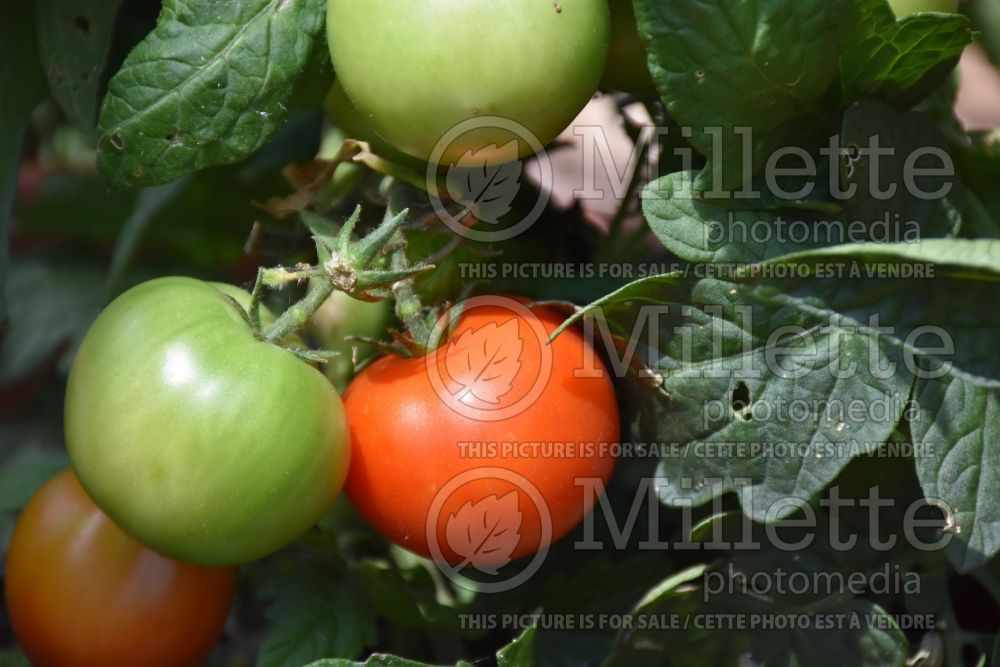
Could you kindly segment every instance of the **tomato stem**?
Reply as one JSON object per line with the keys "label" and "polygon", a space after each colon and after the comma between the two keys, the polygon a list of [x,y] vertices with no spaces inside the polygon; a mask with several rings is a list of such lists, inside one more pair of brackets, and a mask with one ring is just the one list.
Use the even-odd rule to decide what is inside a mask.
{"label": "tomato stem", "polygon": [[[298,265],[289,270],[283,267],[259,269],[248,315],[254,330],[261,339],[277,345],[290,334],[303,327],[334,291],[342,291],[357,299],[375,301],[396,296],[397,310],[418,341],[425,345],[431,329],[422,318],[423,308],[412,286],[412,278],[435,267],[423,262],[411,267],[405,255],[406,241],[400,232],[409,212],[404,208],[396,212],[390,207],[382,224],[361,239],[353,240],[353,234],[361,214],[359,206],[338,230],[328,221],[312,213],[304,213],[303,220],[313,233],[320,262],[316,265]],[[279,287],[307,280],[311,283],[305,297],[285,311],[270,327],[262,331],[259,316],[260,293],[263,287]]]}
{"label": "tomato stem", "polygon": [[269,327],[263,332],[262,339],[273,344],[278,344],[290,334],[302,328],[308,321],[312,315],[330,296],[335,290],[334,280],[328,275],[311,281],[309,290],[304,298],[289,308]]}

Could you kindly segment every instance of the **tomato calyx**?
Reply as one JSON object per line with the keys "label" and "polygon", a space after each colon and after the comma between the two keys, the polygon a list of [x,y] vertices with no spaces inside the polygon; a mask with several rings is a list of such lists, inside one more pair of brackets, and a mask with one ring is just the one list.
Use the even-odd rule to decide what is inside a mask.
{"label": "tomato calyx", "polygon": [[[406,244],[400,231],[409,214],[406,209],[387,215],[378,227],[357,241],[352,237],[362,214],[359,205],[341,227],[314,213],[302,211],[302,220],[312,233],[316,245],[318,261],[316,265],[300,264],[291,269],[283,267],[263,268],[259,270],[246,316],[251,327],[260,340],[280,345],[289,335],[302,329],[312,316],[335,291],[341,291],[358,300],[372,302],[390,298],[399,284],[410,283],[415,276],[433,269],[434,265],[425,261],[410,266],[401,250]],[[264,288],[279,288],[306,280],[311,284],[305,296],[289,308],[271,326],[263,327],[260,318],[260,299]],[[294,353],[309,361],[328,361],[332,354],[322,351],[291,349]]]}

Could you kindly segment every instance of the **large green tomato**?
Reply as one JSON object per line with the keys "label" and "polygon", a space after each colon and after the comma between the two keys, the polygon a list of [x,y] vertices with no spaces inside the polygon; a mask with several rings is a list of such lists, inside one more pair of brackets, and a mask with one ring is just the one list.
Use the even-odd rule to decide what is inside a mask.
{"label": "large green tomato", "polygon": [[283,348],[257,340],[237,305],[210,284],[187,278],[162,278],[139,285],[114,300],[95,321],[82,344],[71,369],[66,400],[66,438],[71,461],[84,487],[102,510],[134,537],[156,551],[179,560],[216,565],[246,562],[277,550],[307,530],[331,506],[341,488],[349,462],[349,438],[339,397],[324,375]]}
{"label": "large green tomato", "polygon": [[901,19],[913,14],[923,12],[958,12],[959,0],[889,0],[890,5],[898,18]]}
{"label": "large green tomato", "polygon": [[[543,146],[556,137],[573,119],[597,89],[605,64],[609,37],[609,12],[607,0],[503,0],[328,0],[328,38],[335,71],[348,96],[378,134],[400,150],[426,161],[432,157],[436,144],[458,124],[483,116],[499,116],[526,127]],[[514,132],[484,121],[481,127],[450,140],[442,160],[455,162],[467,151],[485,151],[476,157],[499,161],[506,156],[490,146],[502,146],[519,137]],[[519,142],[521,157],[533,152],[529,142]]]}

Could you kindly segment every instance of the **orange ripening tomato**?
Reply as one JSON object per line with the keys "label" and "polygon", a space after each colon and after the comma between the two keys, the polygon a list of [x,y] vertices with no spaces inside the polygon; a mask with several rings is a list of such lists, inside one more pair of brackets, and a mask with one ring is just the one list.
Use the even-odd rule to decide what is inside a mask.
{"label": "orange ripening tomato", "polygon": [[15,633],[28,658],[38,667],[195,667],[206,658],[222,633],[235,586],[237,569],[204,567],[169,560],[147,549],[123,532],[98,509],[68,469],[47,482],[26,505],[15,526],[5,568],[5,600]]}
{"label": "orange ripening tomato", "polygon": [[577,329],[567,329],[549,346],[546,341],[563,319],[556,311],[503,297],[478,297],[468,300],[444,344],[422,358],[410,359],[392,355],[376,360],[356,377],[343,396],[354,449],[345,491],[360,514],[388,540],[437,561],[492,569],[547,547],[574,528],[590,509],[612,473],[620,418],[612,384],[598,355]]}

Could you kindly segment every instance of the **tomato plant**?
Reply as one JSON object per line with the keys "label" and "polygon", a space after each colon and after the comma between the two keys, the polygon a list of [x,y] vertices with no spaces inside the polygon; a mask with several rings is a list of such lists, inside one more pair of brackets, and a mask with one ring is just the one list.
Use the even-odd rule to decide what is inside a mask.
{"label": "tomato plant", "polygon": [[[543,308],[519,311],[488,304],[464,310],[446,344],[422,358],[382,357],[363,371],[350,385],[344,398],[355,451],[345,490],[356,509],[388,539],[419,554],[482,566],[531,554],[568,533],[589,510],[594,497],[583,493],[576,481],[586,476],[606,483],[614,465],[613,451],[606,446],[618,440],[618,412],[613,388],[602,366],[593,377],[578,377],[594,354],[577,330],[566,331],[548,347],[543,342],[563,321],[557,312]],[[498,524],[518,529],[522,538],[509,549],[460,551],[449,545],[449,521],[466,506],[509,495],[516,492],[519,501],[498,506]],[[502,447],[529,448],[537,443],[571,443],[568,452],[524,451],[520,457],[505,457]],[[513,478],[496,477],[488,468],[496,466],[519,474],[537,489],[537,494]],[[470,470],[475,478],[444,497],[440,492],[453,480]],[[523,521],[505,514],[521,512]],[[438,552],[428,543],[436,539]],[[433,510],[437,498],[444,504]]]}
{"label": "tomato plant", "polygon": [[[328,38],[334,67],[346,94],[378,134],[396,148],[426,161],[451,128],[480,116],[498,116],[521,123],[544,145],[556,137],[573,119],[597,88],[606,60],[608,36],[608,9],[605,0],[583,0],[565,4],[523,1],[499,4],[484,0],[427,3],[416,0],[356,3],[349,0],[331,0],[327,6]],[[492,153],[519,136],[487,122],[441,146],[445,160],[456,160],[468,151]],[[519,142],[521,156],[531,152],[526,143]]]}
{"label": "tomato plant", "polygon": [[66,405],[66,434],[71,460],[84,486],[102,509],[137,539],[166,555],[193,562],[227,564],[244,562],[273,552],[304,532],[330,507],[339,492],[349,460],[349,441],[339,398],[322,374],[280,347],[257,340],[239,308],[213,286],[190,279],[166,278],[145,283],[121,295],[101,314],[84,339],[70,373]]}
{"label": "tomato plant", "polygon": [[[17,513],[45,480],[68,464],[101,512],[84,518],[132,549],[204,565],[241,564],[240,590],[211,667],[444,666],[556,667],[564,665],[974,667],[1000,663],[1000,466],[995,455],[1000,436],[1000,123],[997,0],[323,0],[159,1],[10,0],[0,26],[0,559],[12,568],[0,617],[0,665],[18,665],[91,632],[94,648],[127,637],[141,663],[148,619],[198,618],[214,604],[181,615],[170,598],[137,610],[104,575],[97,557],[62,577],[51,554],[76,548],[24,537],[36,500],[14,529]],[[56,609],[24,620],[23,602],[45,598]],[[70,615],[76,601],[109,607],[107,614]],[[88,544],[70,509],[58,514]],[[131,576],[141,594],[157,579]],[[103,633],[105,616],[126,634]]]}
{"label": "tomato plant", "polygon": [[103,514],[86,494],[71,471],[64,471],[47,482],[24,508],[18,520],[8,550],[4,576],[6,605],[20,642],[33,664],[39,667],[114,667],[139,664],[154,667],[195,667],[205,659],[221,635],[233,595],[236,578],[235,568],[212,568],[171,561],[134,541]]}

